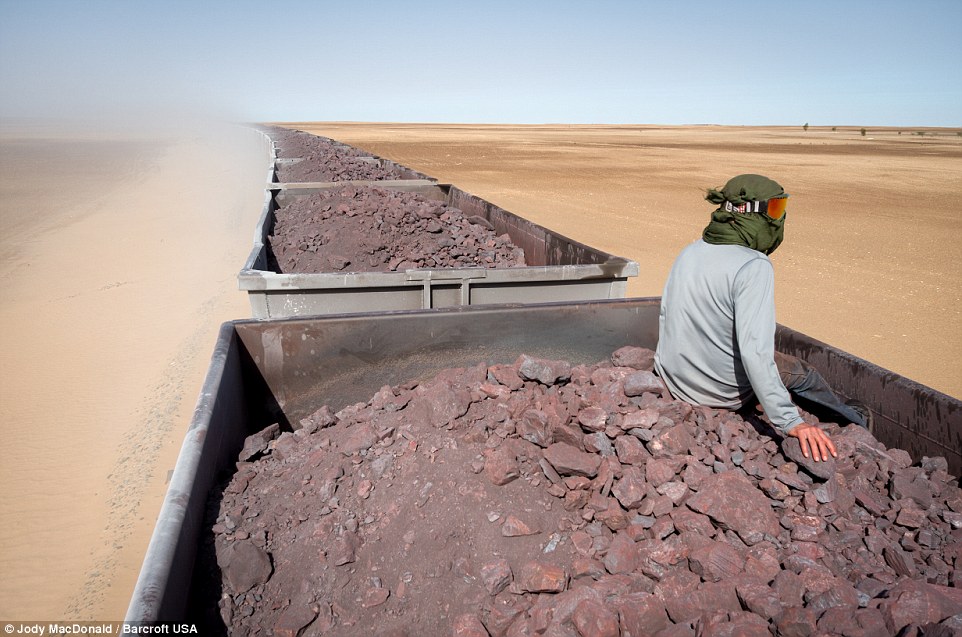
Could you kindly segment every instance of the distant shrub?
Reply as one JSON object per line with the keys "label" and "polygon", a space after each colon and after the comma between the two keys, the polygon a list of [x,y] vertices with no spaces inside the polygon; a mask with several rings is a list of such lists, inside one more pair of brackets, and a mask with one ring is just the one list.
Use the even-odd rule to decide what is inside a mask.
{"label": "distant shrub", "polygon": [[806,122],[803,126],[803,130],[807,132],[808,128],[809,128],[809,124]]}
{"label": "distant shrub", "polygon": [[860,129],[860,133],[863,138],[866,134],[866,130],[864,127]]}
{"label": "distant shrub", "polygon": [[832,132],[836,132],[837,131],[837,127],[832,126],[834,127],[832,127]]}

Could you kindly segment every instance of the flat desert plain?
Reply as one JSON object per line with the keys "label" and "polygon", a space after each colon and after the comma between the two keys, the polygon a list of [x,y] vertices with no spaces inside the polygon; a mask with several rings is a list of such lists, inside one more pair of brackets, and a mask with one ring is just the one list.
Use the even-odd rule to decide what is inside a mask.
{"label": "flat desert plain", "polygon": [[760,173],[778,181],[790,195],[784,242],[772,256],[776,272],[776,306],[778,322],[952,396],[962,398],[962,137],[957,129],[867,128],[863,137],[860,126],[817,127],[621,126],[528,126],[387,124],[296,122],[283,125],[346,142],[448,182],[567,237],[640,264],[640,275],[628,283],[628,296],[659,296],[673,260],[682,247],[699,237],[714,207],[703,199],[706,188],[719,187],[738,173]]}
{"label": "flat desert plain", "polygon": [[44,124],[0,126],[0,453],[0,620],[48,621],[118,621],[124,617],[174,463],[203,382],[221,322],[250,315],[249,302],[237,288],[236,275],[252,247],[253,229],[262,210],[270,149],[264,137],[251,129],[206,123],[176,124],[157,131],[146,125],[120,130],[106,125]]}
{"label": "flat desert plain", "polygon": [[[0,618],[34,620],[119,620],[124,615],[174,462],[199,393],[221,321],[250,315],[249,304],[235,284],[263,203],[267,159],[263,140],[251,131],[206,126],[170,133],[57,130],[23,126],[0,129],[0,334],[0,455]],[[863,137],[857,127],[830,129],[713,127],[421,125],[306,122],[286,124],[355,145],[451,183],[574,240],[639,262],[642,274],[628,285],[629,296],[659,296],[675,253],[699,235],[712,210],[702,195],[737,173],[758,172],[778,180],[792,196],[785,242],[776,254],[778,321],[950,395],[962,398],[962,237],[956,212],[962,197],[962,139],[955,130],[871,129]]]}

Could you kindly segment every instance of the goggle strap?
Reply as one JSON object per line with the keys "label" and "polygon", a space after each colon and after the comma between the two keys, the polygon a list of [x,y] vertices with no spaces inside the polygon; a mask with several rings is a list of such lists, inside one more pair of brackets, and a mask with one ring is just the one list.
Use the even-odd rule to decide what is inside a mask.
{"label": "goggle strap", "polygon": [[745,202],[741,204],[734,204],[729,201],[725,201],[725,210],[728,212],[743,213],[764,211],[760,206],[760,204],[765,204],[765,209],[767,209],[767,202],[751,201]]}
{"label": "goggle strap", "polygon": [[[724,209],[728,212],[742,213],[755,212],[767,213],[770,199],[764,201],[750,201],[739,204],[735,204],[729,201],[725,201]],[[784,197],[776,197],[772,199],[781,199]]]}

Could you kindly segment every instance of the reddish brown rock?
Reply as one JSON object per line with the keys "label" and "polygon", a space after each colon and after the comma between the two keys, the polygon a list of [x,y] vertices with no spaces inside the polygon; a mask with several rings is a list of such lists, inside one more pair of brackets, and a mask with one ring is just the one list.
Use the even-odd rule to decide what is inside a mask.
{"label": "reddish brown rock", "polygon": [[549,423],[549,441],[552,443],[564,443],[583,451],[583,433],[580,427],[572,424]]}
{"label": "reddish brown rock", "polygon": [[483,565],[480,570],[481,579],[488,593],[493,596],[498,594],[511,583],[513,575],[509,563],[503,558],[490,563]]}
{"label": "reddish brown rock", "polygon": [[709,621],[704,634],[711,637],[756,637],[770,634],[769,623],[761,617],[749,612],[736,612],[727,613],[718,613],[715,621]]}
{"label": "reddish brown rock", "polygon": [[812,486],[812,478],[804,473],[798,473],[795,463],[788,463],[780,467],[770,475],[771,478],[781,482],[787,486],[800,491],[808,491]]}
{"label": "reddish brown rock", "polygon": [[354,562],[356,558],[356,552],[358,541],[355,533],[350,531],[346,531],[335,537],[331,546],[328,556],[332,563],[336,566],[340,566]]}
{"label": "reddish brown rock", "polygon": [[883,500],[878,492],[874,489],[863,478],[858,478],[851,488],[851,492],[856,502],[874,516],[880,516],[886,512],[890,507]]}
{"label": "reddish brown rock", "polygon": [[347,180],[367,180],[400,179],[403,175],[399,167],[372,161],[373,157],[359,149],[339,143],[327,138],[313,135],[303,131],[280,129],[271,127],[270,134],[279,158],[289,158],[288,161],[277,162],[278,180],[285,182],[331,182]]}
{"label": "reddish brown rock", "polygon": [[620,367],[630,367],[635,369],[651,371],[654,365],[655,351],[645,348],[630,346],[625,346],[614,351],[610,357],[613,364]]}
{"label": "reddish brown rock", "polygon": [[[859,624],[856,613],[848,608],[831,608],[820,614],[817,624],[818,631],[824,634],[855,635],[868,637],[874,633],[866,633]],[[874,634],[885,634],[886,630],[883,623],[881,632]]]}
{"label": "reddish brown rock", "polygon": [[573,559],[570,570],[570,579],[575,580],[581,578],[589,578],[592,580],[597,580],[604,576],[606,572],[604,565],[599,561],[592,558],[579,556]]}
{"label": "reddish brown rock", "polygon": [[370,608],[384,604],[390,596],[390,590],[382,587],[372,587],[365,591],[361,606],[364,608]]}
{"label": "reddish brown rock", "polygon": [[820,614],[828,609],[845,608],[852,612],[859,607],[859,597],[858,592],[852,584],[840,578],[835,578],[830,588],[814,595],[808,596],[807,607]]}
{"label": "reddish brown rock", "polygon": [[577,420],[584,429],[597,432],[604,431],[607,422],[608,412],[600,407],[592,406],[583,409],[578,413]]}
{"label": "reddish brown rock", "polygon": [[[620,462],[624,464],[640,466],[645,464],[651,459],[651,455],[640,440],[633,436],[618,436],[614,442],[614,446],[616,454]],[[959,514],[961,520],[962,514]]]}
{"label": "reddish brown rock", "polygon": [[279,615],[274,627],[273,634],[277,637],[299,637],[305,628],[313,622],[318,617],[318,612],[316,609],[304,604],[292,604]]}
{"label": "reddish brown rock", "polygon": [[658,421],[659,415],[658,411],[653,408],[646,408],[636,411],[630,412],[624,415],[621,424],[622,429],[628,431],[634,429],[651,429],[654,424]]}
{"label": "reddish brown rock", "polygon": [[732,612],[741,610],[741,606],[732,583],[705,583],[701,584],[687,596],[679,596],[665,600],[667,612],[673,622],[678,623],[693,621],[717,611],[725,611]]}
{"label": "reddish brown rock", "polygon": [[775,619],[784,609],[784,605],[778,595],[765,583],[764,578],[756,578],[748,574],[735,580],[737,595],[745,608],[765,619]]}
{"label": "reddish brown rock", "polygon": [[656,596],[646,592],[635,592],[621,596],[614,602],[619,613],[620,625],[624,634],[635,636],[653,635],[668,627],[670,622],[663,601]]}
{"label": "reddish brown rock", "polygon": [[595,514],[595,519],[603,524],[610,530],[614,532],[621,530],[627,529],[628,525],[628,517],[624,511],[617,503],[608,508]]}
{"label": "reddish brown rock", "polygon": [[519,376],[517,366],[498,364],[488,367],[488,375],[502,385],[513,391],[520,390],[524,385],[524,380]]}
{"label": "reddish brown rock", "polygon": [[446,382],[437,382],[418,387],[416,400],[420,401],[426,408],[429,422],[434,426],[438,427],[446,425],[455,419],[465,414],[472,403],[470,393],[461,388],[456,389]]}
{"label": "reddish brown rock", "polygon": [[516,453],[510,445],[502,445],[488,453],[484,463],[484,471],[486,476],[491,483],[500,486],[507,484],[516,479],[520,476],[520,466],[518,462]]}
{"label": "reddish brown rock", "polygon": [[517,580],[521,590],[534,593],[557,593],[565,590],[567,583],[567,574],[562,567],[540,562],[532,561],[524,564],[521,569]]}
{"label": "reddish brown rock", "polygon": [[570,637],[576,637],[577,633],[570,621],[575,609],[580,602],[586,599],[600,600],[599,593],[589,586],[580,586],[557,594],[541,595],[537,596],[535,602],[527,610],[528,621],[526,623],[529,637],[534,637],[538,635],[566,635]]}
{"label": "reddish brown rock", "polygon": [[681,474],[682,478],[691,489],[696,491],[700,489],[703,481],[712,475],[712,470],[700,463],[694,462],[687,465]]}
{"label": "reddish brown rock", "polygon": [[692,550],[688,558],[691,570],[707,581],[716,582],[729,579],[743,572],[745,564],[745,560],[735,547],[724,541],[712,541],[706,545]]}
{"label": "reddish brown rock", "polygon": [[551,437],[548,426],[548,415],[544,412],[540,410],[528,409],[522,415],[517,424],[517,432],[520,437],[541,447],[547,447],[551,441]]}
{"label": "reddish brown rock", "polygon": [[759,482],[758,486],[768,497],[774,500],[783,501],[791,496],[792,492],[790,488],[781,481],[773,478],[765,478]]}
{"label": "reddish brown rock", "polygon": [[656,584],[653,592],[661,601],[665,602],[680,596],[690,596],[697,588],[701,582],[700,577],[691,572],[687,569],[669,569],[664,572]]}
{"label": "reddish brown rock", "polygon": [[517,517],[513,515],[507,515],[501,527],[501,534],[505,537],[515,537],[531,535],[539,533],[539,529],[533,528]]}
{"label": "reddish brown rock", "polygon": [[693,437],[684,423],[679,423],[663,431],[647,444],[647,448],[655,458],[687,454],[694,443]]}
{"label": "reddish brown rock", "polygon": [[518,375],[525,379],[531,380],[535,380],[544,385],[552,385],[562,380],[565,380],[570,377],[571,369],[570,364],[565,361],[554,361],[532,357],[525,355],[519,360],[518,367]]}
{"label": "reddish brown rock", "polygon": [[[657,487],[656,492],[669,500],[675,506],[681,504],[689,493],[688,485],[681,481],[677,480],[673,480]],[[672,510],[667,508],[666,513]]]}
{"label": "reddish brown rock", "polygon": [[510,389],[500,384],[486,382],[478,385],[478,390],[482,393],[484,397],[489,398],[501,399],[510,395]]}
{"label": "reddish brown rock", "polygon": [[691,531],[709,537],[715,535],[715,529],[709,517],[695,512],[685,508],[678,508],[671,511],[670,516],[672,522],[675,529],[680,533]]}
{"label": "reddish brown rock", "polygon": [[572,475],[564,477],[562,481],[565,487],[570,490],[585,490],[591,488],[592,481],[583,476]]}
{"label": "reddish brown rock", "polygon": [[366,450],[373,446],[377,441],[378,437],[373,427],[370,423],[361,423],[344,430],[344,435],[339,436],[336,441],[338,450],[343,454],[347,456],[360,451]]}
{"label": "reddish brown rock", "polygon": [[814,611],[798,606],[794,606],[784,609],[775,620],[775,625],[779,635],[786,637],[811,637],[817,634],[817,621],[818,617]]}
{"label": "reddish brown rock", "polygon": [[570,537],[573,546],[578,553],[584,556],[589,556],[594,554],[593,541],[592,537],[584,531],[579,530],[572,533]]}
{"label": "reddish brown rock", "polygon": [[232,543],[224,553],[224,562],[220,565],[224,570],[224,577],[234,593],[243,593],[260,584],[267,582],[273,570],[269,554],[249,540],[239,540]]}
{"label": "reddish brown rock", "polygon": [[894,474],[889,482],[889,494],[894,500],[912,499],[921,509],[926,509],[932,504],[934,487],[923,470],[919,467],[906,467]]}
{"label": "reddish brown rock", "polygon": [[688,420],[693,412],[693,406],[685,401],[673,400],[667,395],[655,403],[661,417],[665,418],[673,423],[680,423]]}
{"label": "reddish brown rock", "polygon": [[816,461],[810,452],[807,458],[803,455],[799,441],[796,437],[786,436],[782,441],[781,446],[784,454],[811,475],[824,481],[834,477],[836,470],[836,459],[830,455],[827,459]]}
{"label": "reddish brown rock", "polygon": [[927,512],[912,506],[906,506],[900,510],[895,520],[896,524],[912,529],[917,529],[925,525],[928,519]]}
{"label": "reddish brown rock", "polygon": [[561,476],[572,475],[590,477],[596,476],[602,459],[598,455],[584,452],[566,443],[553,443],[544,450],[544,457]]}
{"label": "reddish brown rock", "polygon": [[562,479],[555,469],[542,457],[538,464],[546,478],[554,485],[561,483]]}
{"label": "reddish brown rock", "polygon": [[892,544],[885,547],[882,552],[885,561],[899,576],[906,577],[916,577],[917,571],[915,561],[911,555],[899,546]]}
{"label": "reddish brown rock", "polygon": [[687,500],[686,505],[692,510],[707,515],[723,528],[735,531],[742,540],[751,545],[770,537],[776,537],[781,529],[765,495],[746,478],[737,472],[729,471],[710,477],[703,482],[699,491]]}
{"label": "reddish brown rock", "polygon": [[784,567],[797,571],[804,589],[803,598],[808,606],[813,598],[823,593],[844,585],[827,567],[813,561],[803,558],[796,561],[797,554],[783,560]]}
{"label": "reddish brown rock", "polygon": [[791,539],[803,542],[813,542],[817,541],[825,530],[826,524],[822,518],[816,515],[805,515],[794,513],[789,513],[782,517],[781,525],[791,531]]}
{"label": "reddish brown rock", "polygon": [[369,497],[371,492],[373,488],[373,481],[365,479],[359,482],[357,488],[357,494],[360,498],[365,499]]}
{"label": "reddish brown rock", "polygon": [[566,511],[573,511],[585,507],[588,503],[590,496],[588,492],[581,490],[577,491],[569,491],[565,493],[563,506]]}
{"label": "reddish brown rock", "polygon": [[487,598],[481,606],[479,616],[488,634],[492,637],[506,637],[508,630],[520,615],[524,612],[524,608],[509,602],[501,598]]}
{"label": "reddish brown rock", "polygon": [[839,497],[839,493],[842,488],[839,483],[839,479],[838,475],[833,475],[825,482],[821,484],[812,491],[819,502],[824,504],[833,502]]}
{"label": "reddish brown rock", "polygon": [[473,614],[462,614],[454,620],[451,633],[452,637],[489,637],[488,631],[477,615]]}
{"label": "reddish brown rock", "polygon": [[614,448],[610,440],[604,432],[597,432],[592,434],[588,434],[583,437],[583,442],[584,450],[590,453],[594,453],[599,454],[603,457],[611,456],[615,453]]}
{"label": "reddish brown rock", "polygon": [[259,456],[268,449],[269,443],[277,438],[280,434],[280,424],[274,423],[262,430],[246,438],[241,452],[238,457],[239,461],[244,462],[251,460]]}
{"label": "reddish brown rock", "polygon": [[609,609],[602,602],[591,599],[585,599],[577,605],[570,619],[581,637],[619,637],[620,631],[618,614]]}
{"label": "reddish brown rock", "polygon": [[648,485],[640,467],[630,466],[623,470],[622,476],[613,486],[611,492],[624,509],[630,510],[638,508],[648,493]]}
{"label": "reddish brown rock", "polygon": [[762,552],[755,552],[758,545],[754,547],[750,547],[747,552],[745,568],[745,572],[754,576],[766,582],[772,582],[781,571],[781,567],[778,558],[774,553]]}
{"label": "reddish brown rock", "polygon": [[887,598],[883,600],[880,607],[886,626],[894,635],[910,624],[938,623],[947,618],[962,612],[962,597],[958,590],[909,579],[904,579],[888,592]]}
{"label": "reddish brown rock", "polygon": [[635,542],[627,534],[623,533],[616,533],[609,546],[603,562],[606,569],[610,574],[631,573],[636,569],[638,561],[638,552]]}
{"label": "reddish brown rock", "polygon": [[775,592],[786,607],[797,606],[801,607],[804,603],[805,586],[803,581],[799,575],[791,571],[785,570],[781,570],[772,581],[771,587]]}
{"label": "reddish brown rock", "polygon": [[653,487],[657,487],[675,478],[678,469],[677,462],[672,458],[654,458],[646,463],[645,470],[645,476],[647,480]]}
{"label": "reddish brown rock", "polygon": [[624,380],[624,394],[629,397],[636,396],[640,396],[647,392],[661,394],[664,390],[664,383],[652,371],[639,371],[627,376]]}

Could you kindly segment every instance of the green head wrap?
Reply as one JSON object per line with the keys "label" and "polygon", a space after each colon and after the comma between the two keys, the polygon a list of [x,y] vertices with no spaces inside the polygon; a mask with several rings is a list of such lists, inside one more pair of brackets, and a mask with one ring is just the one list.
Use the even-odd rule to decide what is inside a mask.
{"label": "green head wrap", "polygon": [[[770,255],[781,244],[783,237],[785,215],[776,220],[761,212],[738,212],[737,205],[754,201],[764,201],[784,194],[784,190],[778,183],[761,175],[745,174],[730,179],[720,190],[712,189],[707,191],[706,200],[720,206],[712,213],[712,220],[703,232],[703,240],[712,244],[725,244],[742,245]],[[726,201],[733,205],[726,207]]]}

